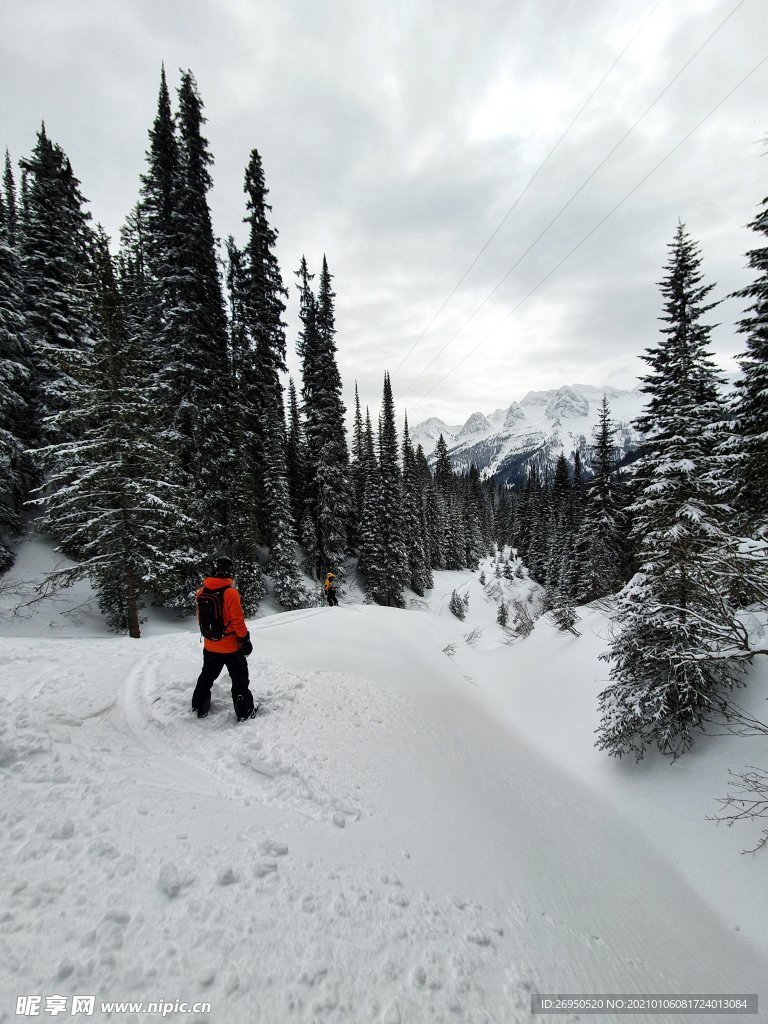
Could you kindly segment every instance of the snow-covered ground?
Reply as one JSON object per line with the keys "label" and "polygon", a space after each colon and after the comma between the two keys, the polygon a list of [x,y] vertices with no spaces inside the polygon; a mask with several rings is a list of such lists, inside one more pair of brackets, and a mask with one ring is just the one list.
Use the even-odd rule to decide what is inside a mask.
{"label": "snow-covered ground", "polygon": [[[526,601],[533,588],[528,580],[497,581],[486,563],[487,587],[472,573],[437,573],[433,592],[407,612],[352,603],[260,617],[252,622],[251,686],[263,703],[257,719],[236,725],[225,678],[216,685],[211,716],[199,721],[188,709],[202,653],[192,624],[152,614],[141,641],[106,636],[88,589],[0,620],[0,780],[0,1021],[16,1020],[16,996],[94,994],[98,1000],[209,1001],[211,1013],[177,1015],[172,1019],[243,1024],[298,1022],[459,1022],[497,1024],[529,1020],[531,992],[759,992],[768,1007],[768,898],[764,856],[739,856],[758,831],[729,829],[704,821],[727,788],[727,769],[765,761],[765,740],[710,738],[673,766],[653,756],[642,764],[616,762],[593,750],[596,698],[607,670],[596,658],[605,645],[606,616],[584,609],[577,638],[540,619],[530,637],[508,646],[495,620],[498,592]],[[41,541],[29,543],[14,572],[29,579],[50,557]],[[765,714],[766,666],[754,667],[749,705]],[[452,589],[470,595],[467,619],[460,623],[447,609]],[[109,1020],[153,1020],[160,1016],[126,1012]]]}

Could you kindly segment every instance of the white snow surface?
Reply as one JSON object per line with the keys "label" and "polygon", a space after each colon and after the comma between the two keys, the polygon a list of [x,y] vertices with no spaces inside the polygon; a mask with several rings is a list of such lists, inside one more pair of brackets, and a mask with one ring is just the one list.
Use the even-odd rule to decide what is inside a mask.
{"label": "white snow surface", "polygon": [[[169,1019],[250,1024],[291,1022],[504,1024],[529,1020],[531,992],[761,992],[764,1016],[768,998],[766,855],[740,856],[758,838],[755,825],[731,829],[704,821],[728,786],[727,769],[765,763],[765,740],[710,736],[674,765],[651,755],[641,764],[614,761],[593,748],[597,697],[608,672],[596,657],[606,647],[607,615],[598,609],[580,609],[579,637],[560,633],[545,616],[528,638],[508,645],[494,618],[501,595],[535,605],[537,589],[528,579],[497,580],[487,559],[485,588],[476,573],[436,573],[434,591],[405,611],[351,603],[342,591],[342,606],[267,615],[252,621],[251,688],[263,703],[255,720],[236,724],[225,675],[216,683],[211,715],[200,721],[189,710],[202,651],[192,623],[153,618],[142,641],[106,636],[84,586],[75,609],[40,603],[26,619],[0,618],[1,711],[0,716],[0,1022],[14,1020],[18,994],[95,994],[98,1000],[208,1000],[212,1012]],[[768,671],[756,664],[743,702],[764,717]],[[452,589],[470,595],[467,619],[460,623],[447,609]],[[33,542],[14,571],[45,561],[43,542]],[[123,1014],[111,1020],[157,1020],[157,1015]]]}

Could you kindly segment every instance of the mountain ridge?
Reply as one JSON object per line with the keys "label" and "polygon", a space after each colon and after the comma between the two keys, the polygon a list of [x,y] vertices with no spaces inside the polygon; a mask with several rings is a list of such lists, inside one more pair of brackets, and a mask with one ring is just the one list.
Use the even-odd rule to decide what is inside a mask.
{"label": "mountain ridge", "polygon": [[615,441],[619,456],[626,455],[639,445],[640,435],[633,425],[644,404],[644,396],[640,390],[583,384],[566,384],[554,389],[528,391],[524,397],[490,413],[474,411],[463,424],[452,425],[433,415],[412,429],[412,443],[421,445],[429,460],[433,461],[438,438],[443,434],[454,470],[466,470],[475,465],[484,477],[493,477],[505,482],[513,482],[527,475],[527,465],[534,457],[552,464],[562,452],[572,460],[574,451],[578,451],[584,467],[589,467],[592,434],[598,422],[603,395],[608,399],[611,420],[616,428]]}

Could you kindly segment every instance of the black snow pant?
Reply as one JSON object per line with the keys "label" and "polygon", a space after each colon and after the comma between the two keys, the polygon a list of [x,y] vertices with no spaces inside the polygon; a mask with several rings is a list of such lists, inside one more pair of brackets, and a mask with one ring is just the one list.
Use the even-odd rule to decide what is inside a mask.
{"label": "black snow pant", "polygon": [[326,591],[327,602],[329,606],[338,606],[338,602],[337,595],[335,589],[331,588]]}
{"label": "black snow pant", "polygon": [[206,714],[210,706],[212,686],[224,667],[227,668],[231,681],[231,693],[234,707],[238,717],[247,717],[254,708],[253,696],[249,688],[249,672],[246,658],[241,652],[219,653],[204,649],[203,656],[203,668],[196,685],[192,700],[192,709]]}

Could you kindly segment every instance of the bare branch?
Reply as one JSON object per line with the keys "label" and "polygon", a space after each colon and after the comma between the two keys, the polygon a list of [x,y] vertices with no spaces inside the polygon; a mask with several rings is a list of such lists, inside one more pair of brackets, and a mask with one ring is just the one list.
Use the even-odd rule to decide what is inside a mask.
{"label": "bare branch", "polygon": [[[761,819],[768,819],[768,770],[747,765],[743,772],[728,771],[734,781],[733,785],[736,792],[748,794],[740,797],[731,792],[723,798],[718,798],[718,802],[721,806],[719,811],[705,819],[718,823],[725,822],[730,828],[738,821]],[[756,846],[750,849],[742,850],[742,853],[756,853],[759,849],[768,846],[768,825],[762,831]]]}

